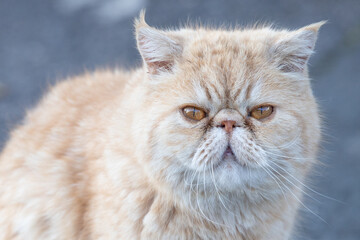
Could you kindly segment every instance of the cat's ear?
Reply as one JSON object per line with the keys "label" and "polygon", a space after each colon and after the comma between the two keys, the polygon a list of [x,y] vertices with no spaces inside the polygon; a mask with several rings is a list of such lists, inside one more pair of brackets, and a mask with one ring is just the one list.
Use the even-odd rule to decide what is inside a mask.
{"label": "cat's ear", "polygon": [[320,28],[327,21],[322,21],[304,27],[295,31],[290,32],[285,34],[285,36],[281,36],[275,43],[272,48],[271,57],[275,62],[278,68],[284,72],[303,72],[306,67],[309,58],[314,51],[315,44],[317,39],[317,35]]}
{"label": "cat's ear", "polygon": [[171,71],[176,59],[180,57],[182,53],[182,47],[180,39],[174,36],[168,32],[158,30],[149,26],[145,21],[145,15],[144,11],[142,11],[139,18],[135,22],[136,34],[137,46],[140,53],[143,59],[145,65],[147,69],[149,74],[157,74],[162,71]]}

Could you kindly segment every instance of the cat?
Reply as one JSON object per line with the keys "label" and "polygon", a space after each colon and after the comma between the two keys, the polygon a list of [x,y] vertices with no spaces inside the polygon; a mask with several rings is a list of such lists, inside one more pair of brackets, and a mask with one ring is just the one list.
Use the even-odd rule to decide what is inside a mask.
{"label": "cat", "polygon": [[135,22],[137,46],[143,60],[143,67],[132,71],[101,70],[68,79],[57,84],[27,116],[23,124],[14,130],[0,157],[0,239],[212,239],[281,240],[291,238],[303,190],[301,184],[316,161],[321,135],[318,108],[312,92],[307,67],[308,60],[313,51],[318,31],[324,21],[292,31],[275,29],[267,26],[244,29],[225,30],[202,27],[188,27],[177,30],[160,30],[147,25],[143,11]]}

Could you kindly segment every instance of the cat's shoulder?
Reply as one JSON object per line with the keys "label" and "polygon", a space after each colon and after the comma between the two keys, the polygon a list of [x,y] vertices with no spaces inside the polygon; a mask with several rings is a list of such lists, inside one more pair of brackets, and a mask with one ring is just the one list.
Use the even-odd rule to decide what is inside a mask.
{"label": "cat's shoulder", "polygon": [[[11,132],[9,141],[5,146],[0,156],[0,169],[3,164],[10,161],[1,161],[3,159],[8,159],[12,152],[16,152],[20,155],[19,162],[25,161],[30,153],[39,152],[39,149],[62,149],[63,142],[65,144],[70,137],[81,133],[87,129],[92,129],[98,125],[107,125],[101,122],[106,120],[106,117],[102,117],[101,112],[112,106],[112,102],[116,102],[121,97],[127,83],[132,81],[137,71],[103,70],[98,70],[62,80],[52,86],[35,107],[28,111],[23,121]],[[18,145],[22,146],[21,155]]]}
{"label": "cat's shoulder", "polygon": [[98,70],[91,72],[86,72],[83,74],[65,79],[60,81],[52,87],[48,94],[45,95],[45,99],[49,98],[55,101],[65,102],[76,105],[95,103],[103,102],[107,98],[114,95],[120,95],[125,86],[136,78],[137,71],[126,71],[117,69],[107,70]]}

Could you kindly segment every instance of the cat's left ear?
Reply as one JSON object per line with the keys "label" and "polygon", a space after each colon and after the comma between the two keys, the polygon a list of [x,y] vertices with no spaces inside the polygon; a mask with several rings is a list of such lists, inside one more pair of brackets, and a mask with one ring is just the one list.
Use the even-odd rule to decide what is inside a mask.
{"label": "cat's left ear", "polygon": [[271,49],[271,57],[279,69],[284,72],[303,72],[306,68],[307,63],[309,58],[314,51],[315,44],[317,39],[317,35],[320,28],[327,21],[322,21],[304,27],[295,31],[289,32],[282,36],[276,41]]}
{"label": "cat's left ear", "polygon": [[156,75],[163,71],[171,71],[176,60],[176,59],[180,57],[182,53],[182,47],[181,40],[169,32],[158,30],[149,26],[145,21],[145,15],[144,11],[142,11],[139,18],[135,22],[136,34],[137,46],[149,74]]}

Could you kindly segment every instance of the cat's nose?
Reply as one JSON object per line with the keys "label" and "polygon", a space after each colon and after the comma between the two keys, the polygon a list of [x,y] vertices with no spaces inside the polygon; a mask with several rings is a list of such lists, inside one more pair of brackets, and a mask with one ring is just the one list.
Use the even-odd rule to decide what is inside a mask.
{"label": "cat's nose", "polygon": [[230,120],[224,120],[226,121],[222,121],[220,127],[225,128],[225,130],[227,133],[231,133],[234,127],[235,127],[236,121]]}

